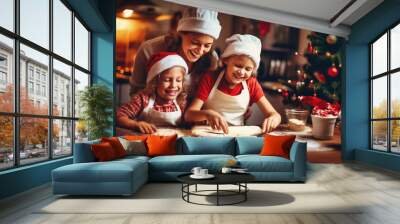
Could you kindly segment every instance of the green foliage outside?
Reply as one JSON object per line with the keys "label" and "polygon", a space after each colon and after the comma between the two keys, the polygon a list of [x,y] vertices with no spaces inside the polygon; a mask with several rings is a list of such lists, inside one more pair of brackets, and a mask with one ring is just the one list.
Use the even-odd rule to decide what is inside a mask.
{"label": "green foliage outside", "polygon": [[89,140],[91,140],[111,135],[106,131],[112,126],[113,104],[113,95],[109,88],[104,85],[100,84],[96,84],[89,87],[86,87],[83,91],[79,93],[80,99],[80,105],[79,105],[82,109],[81,123],[85,124],[88,130],[88,134]]}

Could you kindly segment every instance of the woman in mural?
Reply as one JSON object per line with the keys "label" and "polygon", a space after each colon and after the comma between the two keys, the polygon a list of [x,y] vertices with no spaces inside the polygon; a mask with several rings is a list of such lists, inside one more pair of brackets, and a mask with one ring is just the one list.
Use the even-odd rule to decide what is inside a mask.
{"label": "woman in mural", "polygon": [[187,65],[183,58],[176,53],[172,52],[161,52],[150,58],[149,65],[147,66],[146,87],[131,98],[131,102],[120,107],[117,112],[117,125],[131,130],[137,130],[145,134],[150,134],[157,131],[157,126],[175,126],[180,123],[186,103],[186,95],[183,86],[184,78],[188,71]]}
{"label": "woman in mural", "polygon": [[146,75],[145,65],[147,65],[149,58],[153,55],[163,51],[176,52],[184,59],[188,66],[189,70],[188,74],[185,78],[188,91],[189,97],[194,97],[195,93],[195,87],[190,83],[197,83],[202,74],[217,68],[218,57],[212,47],[214,42],[219,36],[221,30],[221,26],[217,17],[219,12],[197,8],[187,8],[183,14],[183,18],[179,20],[177,28],[177,33],[173,33],[155,38],[142,43],[138,50],[135,61],[133,74],[130,79],[131,87],[131,95],[144,88],[146,83]]}
{"label": "woman in mural", "polygon": [[213,129],[222,130],[228,134],[228,125],[244,125],[244,120],[245,114],[251,104],[255,102],[265,116],[262,126],[263,132],[269,132],[276,128],[281,122],[281,117],[265,97],[262,89],[255,76],[260,60],[261,46],[261,42],[257,37],[250,35],[243,35],[235,34],[226,40],[227,45],[225,50],[221,56],[222,68],[218,71],[205,74],[200,81],[198,89],[197,96],[187,110],[185,114],[185,120],[189,122],[206,121]]}

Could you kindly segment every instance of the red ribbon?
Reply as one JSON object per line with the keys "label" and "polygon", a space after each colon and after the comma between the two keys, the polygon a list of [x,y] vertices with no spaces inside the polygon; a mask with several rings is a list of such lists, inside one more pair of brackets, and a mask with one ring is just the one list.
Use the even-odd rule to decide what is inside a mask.
{"label": "red ribbon", "polygon": [[300,96],[299,98],[302,102],[311,106],[313,106],[312,113],[314,115],[318,115],[323,117],[332,116],[338,116],[340,112],[341,108],[340,104],[339,103],[335,103],[333,104],[314,96]]}

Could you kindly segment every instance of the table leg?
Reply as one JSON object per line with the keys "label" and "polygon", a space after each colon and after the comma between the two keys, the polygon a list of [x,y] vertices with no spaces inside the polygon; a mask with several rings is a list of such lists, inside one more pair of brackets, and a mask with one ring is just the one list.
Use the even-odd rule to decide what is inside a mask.
{"label": "table leg", "polygon": [[195,184],[195,192],[197,192],[197,184]]}
{"label": "table leg", "polygon": [[219,184],[217,184],[217,206],[219,206]]}
{"label": "table leg", "polygon": [[247,191],[248,193],[247,186],[247,181],[245,184],[245,200],[243,201],[247,201]]}

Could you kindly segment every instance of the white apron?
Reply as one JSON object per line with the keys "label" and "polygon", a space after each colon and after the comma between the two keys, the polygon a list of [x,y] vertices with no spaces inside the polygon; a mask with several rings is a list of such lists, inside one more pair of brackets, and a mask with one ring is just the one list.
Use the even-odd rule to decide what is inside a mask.
{"label": "white apron", "polygon": [[171,112],[160,112],[153,109],[155,101],[153,97],[150,97],[149,100],[148,105],[144,108],[139,117],[139,119],[153,124],[157,126],[176,126],[180,123],[182,115],[182,114],[181,110],[176,101],[176,100],[173,101],[177,109],[177,111]]}
{"label": "white apron", "polygon": [[219,90],[218,91],[218,86],[220,82],[224,76],[224,70],[219,75],[210,93],[206,102],[205,101],[204,109],[211,109],[216,111],[222,115],[225,118],[229,125],[233,125],[237,126],[240,125],[244,125],[244,115],[248,108],[250,100],[250,95],[246,81],[242,81],[243,89],[239,95],[233,96],[226,94]]}

